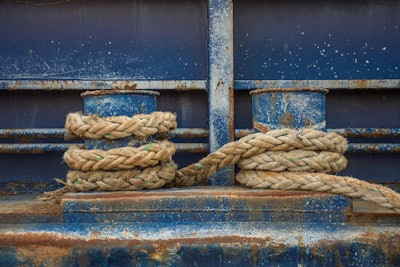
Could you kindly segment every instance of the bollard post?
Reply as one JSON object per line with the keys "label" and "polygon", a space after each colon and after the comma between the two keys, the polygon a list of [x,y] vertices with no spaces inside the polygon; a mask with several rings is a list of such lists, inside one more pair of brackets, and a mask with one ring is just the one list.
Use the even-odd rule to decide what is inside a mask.
{"label": "bollard post", "polygon": [[329,91],[325,89],[309,88],[272,88],[270,89],[261,89],[251,91],[252,101],[253,126],[254,130],[261,132],[282,128],[293,128],[297,129],[306,128],[311,128],[322,131],[326,130],[325,103],[325,94]]}
{"label": "bollard post", "polygon": [[[84,101],[84,115],[95,114],[101,117],[120,116],[128,116],[130,117],[137,114],[148,114],[157,110],[157,103],[156,99],[159,95],[159,93],[155,91],[133,90],[99,90],[95,91],[90,91],[82,93],[81,96]],[[86,149],[102,149],[104,150],[114,148],[127,146],[131,142],[131,138],[125,138],[111,141],[104,139],[93,139],[85,138]]]}

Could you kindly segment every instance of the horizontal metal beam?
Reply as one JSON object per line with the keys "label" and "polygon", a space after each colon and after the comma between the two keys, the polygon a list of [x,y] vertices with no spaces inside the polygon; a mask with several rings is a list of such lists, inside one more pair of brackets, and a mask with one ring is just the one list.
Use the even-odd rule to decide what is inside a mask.
{"label": "horizontal metal beam", "polygon": [[[0,80],[0,90],[95,90],[102,89],[104,90],[117,88],[122,89],[163,90],[206,90],[206,80],[103,80],[13,80]],[[234,88],[237,90],[247,90],[269,88],[300,88],[307,87],[326,88],[331,90],[338,89],[354,90],[363,89],[400,89],[400,79],[359,79],[357,80],[234,80]]]}
{"label": "horizontal metal beam", "polygon": [[[0,138],[29,138],[36,139],[57,138],[63,138],[66,133],[66,129],[62,128],[20,128],[16,129],[0,129]],[[171,131],[170,132],[171,137],[176,138],[208,138],[208,130],[204,128],[179,128]],[[78,140],[78,138],[76,137],[73,139]]]}
{"label": "horizontal metal beam", "polygon": [[[27,137],[37,139],[44,138],[64,138],[66,131],[64,128],[19,128],[15,129],[0,129],[0,138],[22,138]],[[367,138],[383,138],[400,137],[400,128],[338,128],[336,129],[327,129],[328,132],[334,132],[346,137]],[[179,128],[169,132],[173,138],[208,138],[208,130],[205,128]],[[235,137],[240,138],[245,136],[254,132],[254,129],[235,129]]]}
{"label": "horizontal metal beam", "polygon": [[[70,147],[75,145],[79,145],[83,146],[83,143],[35,143],[33,144],[0,144],[0,154],[32,154],[54,152],[64,152]],[[182,153],[208,153],[208,147],[207,143],[175,143],[177,148],[177,152]]]}
{"label": "horizontal metal beam", "polygon": [[0,90],[97,90],[101,89],[105,90],[110,89],[128,89],[171,90],[206,90],[206,80],[0,80]]}
{"label": "horizontal metal beam", "polygon": [[337,89],[344,89],[348,90],[359,89],[400,89],[400,79],[359,79],[357,80],[236,80],[234,84],[236,90],[242,90],[260,89],[267,88],[299,88],[310,87],[330,89],[330,90]]}
{"label": "horizontal metal beam", "polygon": [[348,147],[347,152],[352,153],[400,153],[400,143],[350,143]]}
{"label": "horizontal metal beam", "polygon": [[[0,145],[0,153],[33,153],[56,152],[62,152],[72,145],[82,144],[80,143],[35,143],[13,144],[5,143]],[[63,138],[66,131],[64,128],[49,128],[45,129],[25,128],[23,129],[0,129],[0,138],[28,138],[35,139],[58,138]],[[342,129],[328,129],[327,132],[335,132],[346,137],[365,138],[387,138],[400,136],[400,128],[344,128]],[[349,153],[400,153],[400,143],[350,143],[348,150]],[[208,133],[207,129],[201,128],[180,128],[170,132],[172,138],[208,138]],[[176,143],[177,147],[177,152],[188,153],[208,153],[208,147],[207,143]],[[253,129],[236,129],[235,134],[236,138],[241,138],[249,134],[253,133]]]}
{"label": "horizontal metal beam", "polygon": [[369,138],[380,138],[395,137],[399,137],[400,135],[400,128],[340,128],[336,129],[327,129],[328,132],[333,132],[337,133],[346,137]]}
{"label": "horizontal metal beam", "polygon": [[[56,152],[62,152],[66,150],[73,145],[84,145],[81,143],[76,143],[72,144],[64,143],[33,143],[31,144],[0,144],[0,154],[28,153],[31,154],[35,153]],[[400,143],[350,143],[347,152],[350,153],[400,153]],[[208,153],[208,143],[174,143],[177,147],[177,152],[184,153]]]}

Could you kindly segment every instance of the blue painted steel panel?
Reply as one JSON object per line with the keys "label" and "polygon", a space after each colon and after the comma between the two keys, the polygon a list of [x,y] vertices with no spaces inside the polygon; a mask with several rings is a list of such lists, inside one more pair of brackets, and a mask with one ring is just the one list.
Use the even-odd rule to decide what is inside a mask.
{"label": "blue painted steel panel", "polygon": [[60,1],[53,3],[30,1],[5,1],[0,3],[0,75],[1,79],[91,79],[100,80],[109,79],[113,80],[122,79],[207,79],[207,56],[206,52],[207,28],[207,6],[205,1],[190,0],[186,1],[144,1],[127,1],[123,0],[113,1],[87,1]]}
{"label": "blue painted steel panel", "polygon": [[235,4],[234,21],[235,37],[235,78],[242,80],[298,80],[373,79],[398,79],[400,74],[400,2],[395,0],[373,1],[336,1],[322,0],[302,1],[298,0],[278,1],[249,1],[237,0]]}
{"label": "blue painted steel panel", "polygon": [[[173,157],[182,167],[198,160],[209,146],[211,152],[233,139],[233,88],[250,90],[272,87],[313,87],[333,89],[327,96],[327,126],[330,131],[345,132],[351,140],[351,151],[386,151],[399,152],[398,131],[399,126],[398,105],[400,38],[400,4],[394,0],[329,1],[325,0],[249,1],[235,0],[235,11],[231,0],[187,1],[144,1],[33,1],[9,1],[0,3],[0,111],[5,115],[0,118],[0,153],[0,181],[1,193],[29,193],[29,198],[0,200],[0,266],[36,265],[49,266],[105,265],[112,266],[147,265],[193,266],[197,265],[262,266],[362,266],[400,266],[399,215],[369,206],[363,211],[357,210],[355,201],[339,196],[298,192],[296,196],[284,194],[266,197],[272,191],[256,191],[240,188],[242,195],[233,187],[221,189],[217,187],[123,193],[70,195],[63,200],[62,211],[32,199],[32,194],[54,188],[53,177],[64,177],[67,169],[59,152],[77,141],[61,142],[63,131],[52,130],[62,128],[67,112],[83,110],[78,90],[123,88],[135,85],[137,89],[161,89],[159,110],[176,112],[181,133],[172,140],[180,145],[180,153]],[[368,180],[399,184],[398,154],[364,154],[352,153],[347,174]],[[251,101],[247,91],[236,91],[235,96],[236,126],[239,136],[251,132]],[[227,169],[213,177],[210,184],[231,184],[232,169]],[[54,153],[31,154],[43,149]],[[353,90],[390,88],[382,91]],[[8,153],[8,149],[24,153],[18,154]]]}

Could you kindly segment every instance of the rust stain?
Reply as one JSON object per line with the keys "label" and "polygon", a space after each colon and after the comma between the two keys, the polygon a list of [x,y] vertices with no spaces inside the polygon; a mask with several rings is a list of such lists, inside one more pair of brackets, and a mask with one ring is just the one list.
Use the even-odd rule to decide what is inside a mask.
{"label": "rust stain", "polygon": [[262,124],[257,122],[253,121],[253,128],[263,133],[267,133],[270,129]]}
{"label": "rust stain", "polygon": [[365,212],[346,212],[346,221],[350,222],[356,225],[356,224],[361,225],[365,225],[365,223],[400,223],[400,214],[392,213],[385,213]]}
{"label": "rust stain", "polygon": [[355,80],[354,83],[355,81],[355,86],[353,87],[358,88],[369,88],[370,84],[370,81],[365,79],[361,79],[359,80]]}
{"label": "rust stain", "polygon": [[229,140],[230,142],[234,141],[235,134],[234,121],[234,91],[233,87],[229,87],[228,89],[229,97],[229,109],[228,120],[229,136]]}
{"label": "rust stain", "polygon": [[128,84],[124,86],[124,90],[135,90],[137,86],[137,84],[135,83],[131,85]]}
{"label": "rust stain", "polygon": [[250,134],[253,134],[254,132],[254,130],[243,129],[239,131],[235,134],[236,139],[237,138],[242,138]]}
{"label": "rust stain", "polygon": [[304,118],[305,122],[305,127],[311,127],[312,123],[312,121],[308,118]]}
{"label": "rust stain", "polygon": [[149,198],[151,199],[168,197],[175,198],[202,196],[206,197],[213,196],[248,197],[252,198],[255,197],[284,197],[286,198],[304,196],[328,196],[333,194],[309,191],[283,190],[262,190],[238,188],[236,189],[224,189],[226,188],[216,186],[212,188],[205,186],[197,186],[196,189],[148,191],[121,191],[100,193],[68,193],[63,197],[62,202],[66,201],[77,200],[81,201],[84,200],[95,200],[97,199],[103,201],[125,198],[129,200],[143,198]]}
{"label": "rust stain", "polygon": [[87,247],[90,243],[91,246],[101,246],[105,248],[109,247],[120,246],[130,247],[135,246],[147,246],[152,243],[154,246],[167,249],[179,245],[186,244],[190,245],[199,244],[233,244],[231,243],[243,244],[272,245],[270,236],[262,238],[258,237],[252,237],[238,236],[234,235],[230,236],[200,237],[190,237],[152,240],[144,239],[133,239],[125,240],[117,238],[108,237],[103,239],[101,238],[73,237],[68,234],[40,232],[30,232],[20,233],[4,232],[0,234],[0,240],[2,240],[2,245],[20,246],[21,248],[34,246],[39,248],[42,247],[61,247],[68,250],[72,247],[77,248]]}
{"label": "rust stain", "polygon": [[[291,88],[277,87],[271,86],[270,88],[266,88],[254,90],[250,91],[250,95],[263,93],[267,92],[271,93],[272,92],[293,92],[304,91],[319,92],[328,93],[329,91],[330,90],[320,88],[312,87]],[[271,83],[271,85],[275,84],[276,83]]]}
{"label": "rust stain", "polygon": [[276,109],[277,99],[277,95],[276,93],[272,93],[271,97],[272,107],[270,107],[274,109],[274,110]]}
{"label": "rust stain", "polygon": [[173,88],[178,91],[188,89],[183,83],[180,82]]}
{"label": "rust stain", "polygon": [[222,79],[219,79],[218,83],[217,84],[215,89],[218,90],[222,85],[223,87],[224,83]]}
{"label": "rust stain", "polygon": [[63,266],[63,258],[72,254],[72,249],[70,248],[47,246],[29,245],[27,246],[18,247],[17,252],[18,258],[27,259],[31,260],[35,266]]}
{"label": "rust stain", "polygon": [[286,111],[285,112],[283,115],[279,116],[279,120],[282,125],[288,127],[290,127],[293,123],[293,115],[290,113]]}

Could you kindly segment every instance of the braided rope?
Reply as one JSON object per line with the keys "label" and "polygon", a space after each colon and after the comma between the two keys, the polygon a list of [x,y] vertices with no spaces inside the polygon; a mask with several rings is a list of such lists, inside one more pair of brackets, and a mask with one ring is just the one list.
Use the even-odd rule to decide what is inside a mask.
{"label": "braided rope", "polygon": [[384,207],[389,208],[399,213],[400,213],[400,194],[384,186],[370,183],[350,177],[344,176],[338,176],[320,173],[277,172],[255,171],[242,171],[237,174],[236,179],[240,184],[252,188],[266,189],[269,188],[280,190],[303,190],[325,192],[329,192],[344,195],[350,197],[361,198],[365,200],[370,201]]}
{"label": "braided rope", "polygon": [[89,150],[81,149],[75,146],[68,149],[64,154],[63,158],[70,168],[77,170],[84,171],[109,170],[113,171],[131,169],[135,167],[141,167],[143,168],[153,166],[163,162],[167,162],[171,161],[172,157],[176,150],[175,144],[165,140],[144,145],[137,148],[135,147],[125,147],[107,150],[97,150],[99,149]]}
{"label": "braided rope", "polygon": [[204,183],[205,180],[213,175],[218,170],[230,165],[237,164],[239,160],[247,158],[269,151],[287,151],[301,148],[308,151],[331,151],[341,154],[345,152],[347,148],[347,142],[345,138],[335,133],[330,133],[309,129],[305,129],[298,131],[291,129],[280,129],[270,131],[266,133],[251,134],[235,142],[228,143],[198,162],[179,170],[177,173],[176,185],[181,186],[186,186]]}
{"label": "braided rope", "polygon": [[73,170],[67,173],[67,183],[61,182],[65,184],[65,187],[71,192],[105,191],[132,191],[144,189],[154,189],[162,187],[173,180],[177,166],[174,162],[171,162],[166,164],[161,164],[151,167],[143,169],[136,168],[128,170],[112,172],[104,171],[93,171],[85,172]]}
{"label": "braided rope", "polygon": [[177,127],[176,119],[176,115],[170,112],[154,112],[150,114],[138,114],[131,117],[123,116],[100,117],[97,115],[84,115],[80,113],[71,113],[67,115],[65,126],[67,130],[77,136],[95,139],[106,138],[104,139],[112,140],[124,138],[132,136],[144,137],[158,133],[165,133]]}
{"label": "braided rope", "polygon": [[347,161],[345,157],[339,153],[323,151],[321,152],[298,150],[293,150],[289,151],[278,151],[261,153],[245,159],[241,159],[238,163],[238,167],[241,169],[250,170],[265,170],[277,172],[285,171],[300,172],[313,172],[332,173],[336,173],[344,169],[347,165]]}

